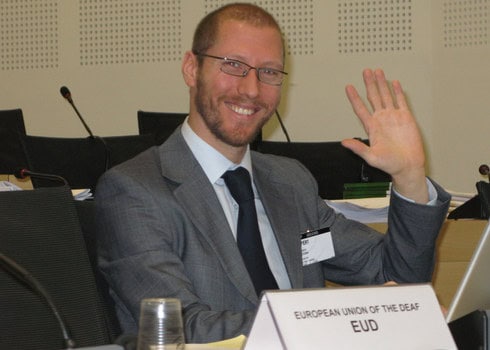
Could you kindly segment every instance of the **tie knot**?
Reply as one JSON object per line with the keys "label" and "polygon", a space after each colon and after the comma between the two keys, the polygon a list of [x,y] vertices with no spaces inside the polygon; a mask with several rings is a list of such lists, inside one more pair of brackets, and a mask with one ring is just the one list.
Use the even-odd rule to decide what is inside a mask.
{"label": "tie knot", "polygon": [[249,200],[253,200],[254,198],[250,175],[246,169],[242,167],[238,167],[237,169],[225,172],[222,176],[231,194],[235,200],[239,205],[244,202]]}

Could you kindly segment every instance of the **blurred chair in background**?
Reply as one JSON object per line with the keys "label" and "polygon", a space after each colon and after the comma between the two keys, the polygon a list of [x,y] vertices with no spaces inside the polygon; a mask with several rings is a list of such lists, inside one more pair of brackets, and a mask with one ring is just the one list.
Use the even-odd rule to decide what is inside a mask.
{"label": "blurred chair in background", "polygon": [[26,134],[25,124],[24,121],[22,109],[12,109],[10,110],[0,110],[0,174],[13,174],[17,168],[26,167],[26,159],[21,142],[21,136]]}
{"label": "blurred chair in background", "polygon": [[130,159],[154,145],[153,138],[149,135],[126,135],[124,136],[114,136],[104,137],[103,139],[106,143],[109,154],[109,168],[119,164],[125,161]]}
{"label": "blurred chair in background", "polygon": [[[99,176],[105,171],[106,163],[106,153],[104,144],[99,138],[65,138],[25,135],[22,140],[27,160],[27,166],[29,170],[36,172],[59,176],[65,179],[71,188],[89,188],[93,189]],[[31,178],[34,187],[45,187],[58,186],[61,184],[52,181],[36,178]]]}
{"label": "blurred chair in background", "polygon": [[291,142],[269,141],[262,141],[257,144],[257,150],[263,153],[267,153],[284,156],[296,159],[302,163],[312,174],[318,182],[320,196],[325,199],[343,199],[344,183],[375,182],[381,182],[390,181],[390,176],[387,174],[366,164],[363,159],[344,147],[338,142]]}
{"label": "blurred chair in background", "polygon": [[[70,187],[75,189],[86,188],[95,189],[98,178],[109,168],[135,156],[153,145],[153,138],[149,135],[133,135],[104,137],[70,138],[50,137],[25,135],[22,139],[24,149],[27,159],[27,166],[31,171],[60,176],[66,179]],[[60,185],[52,181],[32,178],[33,187],[46,187]]]}
{"label": "blurred chair in background", "polygon": [[24,121],[22,109],[12,109],[10,110],[0,110],[0,127],[18,132],[20,134],[26,134],[25,124]]}
{"label": "blurred chair in background", "polygon": [[[102,345],[112,343],[112,328],[98,289],[90,261],[71,192],[67,186],[61,186],[24,191],[0,192],[0,252],[28,271],[47,291],[67,326],[67,336],[75,341],[77,347]],[[65,349],[63,331],[52,310],[38,292],[25,283],[25,279],[9,272],[3,258],[0,265],[0,323],[2,327],[2,335],[0,339],[0,348],[4,350],[15,349]]]}
{"label": "blurred chair in background", "polygon": [[177,127],[183,123],[188,114],[188,113],[155,112],[152,112],[139,110],[137,113],[139,134],[141,135],[148,134],[153,135],[154,139],[155,145],[160,145],[170,136]]}

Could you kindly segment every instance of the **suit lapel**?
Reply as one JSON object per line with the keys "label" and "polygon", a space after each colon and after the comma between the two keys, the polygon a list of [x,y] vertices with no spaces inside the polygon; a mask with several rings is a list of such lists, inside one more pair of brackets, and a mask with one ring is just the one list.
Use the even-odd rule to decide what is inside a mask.
{"label": "suit lapel", "polygon": [[253,303],[259,302],[250,278],[243,278],[248,274],[234,238],[213,187],[210,183],[204,172],[181,136],[180,128],[161,146],[160,153],[162,168],[162,175],[168,179],[178,184],[174,192],[175,197],[185,210],[194,225],[207,241],[220,261],[222,267],[241,294]]}
{"label": "suit lapel", "polygon": [[253,157],[254,171],[254,181],[260,196],[280,249],[288,274],[291,284],[293,288],[302,288],[303,284],[303,272],[301,266],[297,261],[302,261],[300,236],[301,230],[298,224],[298,213],[294,203],[296,202],[294,192],[291,185],[287,179],[280,173],[272,171],[265,160],[260,157]]}

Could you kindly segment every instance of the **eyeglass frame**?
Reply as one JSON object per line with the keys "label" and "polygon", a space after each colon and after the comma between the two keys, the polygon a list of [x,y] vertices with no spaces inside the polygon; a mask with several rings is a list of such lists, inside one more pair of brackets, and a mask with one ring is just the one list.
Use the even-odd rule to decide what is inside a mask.
{"label": "eyeglass frame", "polygon": [[[284,71],[278,69],[265,67],[255,67],[237,59],[226,57],[218,56],[202,53],[197,52],[193,52],[194,55],[198,56],[211,58],[223,61],[221,63],[228,62],[235,62],[248,68],[243,70],[242,74],[234,74],[230,72],[223,70],[224,65],[222,64],[219,69],[224,73],[233,76],[242,77],[246,77],[250,71],[250,70],[254,69],[256,72],[257,79],[261,82],[268,85],[277,86],[281,86],[283,82],[284,78],[288,73]],[[261,80],[261,73],[265,70],[272,71],[277,73],[281,73],[281,80],[279,83],[275,84]]]}

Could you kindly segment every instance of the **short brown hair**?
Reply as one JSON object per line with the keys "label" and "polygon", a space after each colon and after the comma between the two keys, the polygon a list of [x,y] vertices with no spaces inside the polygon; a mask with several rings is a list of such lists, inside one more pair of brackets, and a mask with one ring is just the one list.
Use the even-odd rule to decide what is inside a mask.
{"label": "short brown hair", "polygon": [[[225,20],[235,20],[240,21],[259,27],[272,27],[277,29],[280,34],[281,32],[280,27],[272,15],[260,7],[256,5],[248,3],[234,3],[226,5],[215,10],[206,15],[199,23],[194,33],[192,48],[193,54],[205,53],[208,49],[214,45],[218,34],[219,27]],[[285,45],[282,43],[283,49]]]}

